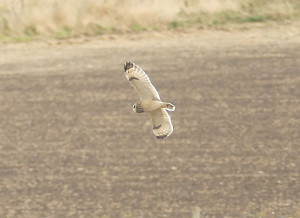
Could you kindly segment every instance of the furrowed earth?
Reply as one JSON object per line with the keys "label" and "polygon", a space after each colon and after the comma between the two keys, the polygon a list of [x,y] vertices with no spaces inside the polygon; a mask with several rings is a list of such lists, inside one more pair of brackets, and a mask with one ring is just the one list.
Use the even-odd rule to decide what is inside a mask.
{"label": "furrowed earth", "polygon": [[[281,27],[275,28],[258,28],[228,32],[219,31],[195,30],[184,33],[144,33],[133,35],[118,36],[114,39],[94,38],[86,42],[56,41],[9,44],[1,43],[0,74],[0,191],[0,217],[129,217],[170,217],[174,218],[193,217],[300,217],[300,211],[300,143],[300,33],[297,27]],[[146,71],[163,100],[171,102],[176,106],[176,112],[170,112],[174,126],[174,133],[165,140],[157,140],[152,132],[151,123],[147,115],[134,113],[131,106],[138,100],[138,96],[125,78],[123,64],[127,61],[133,61]]]}

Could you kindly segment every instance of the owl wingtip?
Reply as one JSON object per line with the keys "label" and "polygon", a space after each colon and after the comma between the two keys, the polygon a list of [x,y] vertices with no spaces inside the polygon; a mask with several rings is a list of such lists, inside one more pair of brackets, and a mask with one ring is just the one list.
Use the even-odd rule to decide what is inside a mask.
{"label": "owl wingtip", "polygon": [[130,69],[135,65],[131,62],[125,62],[124,67],[125,72],[129,69]]}
{"label": "owl wingtip", "polygon": [[161,136],[156,136],[157,139],[163,139],[167,137],[169,135],[159,135]]}

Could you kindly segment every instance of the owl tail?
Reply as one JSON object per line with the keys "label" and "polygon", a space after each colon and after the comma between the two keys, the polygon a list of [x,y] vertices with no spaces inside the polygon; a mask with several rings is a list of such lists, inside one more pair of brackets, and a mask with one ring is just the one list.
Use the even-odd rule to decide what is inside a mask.
{"label": "owl tail", "polygon": [[164,105],[161,107],[163,108],[167,109],[165,110],[174,111],[175,110],[175,106],[174,105],[170,103],[165,103],[164,101]]}

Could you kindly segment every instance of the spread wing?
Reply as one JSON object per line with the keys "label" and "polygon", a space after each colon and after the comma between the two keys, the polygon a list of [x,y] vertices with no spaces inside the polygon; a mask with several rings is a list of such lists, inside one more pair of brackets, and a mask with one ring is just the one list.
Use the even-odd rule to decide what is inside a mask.
{"label": "spread wing", "polygon": [[150,117],[152,121],[153,128],[153,132],[155,136],[159,139],[161,139],[165,138],[170,135],[173,131],[173,127],[170,116],[169,116],[168,112],[164,109],[159,109],[149,112]]}
{"label": "spread wing", "polygon": [[135,89],[141,101],[142,100],[151,100],[155,99],[160,100],[160,96],[155,88],[152,84],[149,78],[145,72],[137,65],[131,62],[126,62],[124,66],[125,73],[128,80]]}

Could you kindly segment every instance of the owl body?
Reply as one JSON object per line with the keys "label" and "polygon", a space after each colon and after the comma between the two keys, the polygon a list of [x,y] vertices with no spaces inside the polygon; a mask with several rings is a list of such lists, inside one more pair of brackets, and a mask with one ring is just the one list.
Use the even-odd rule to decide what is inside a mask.
{"label": "owl body", "polygon": [[161,100],[143,100],[138,102],[133,105],[133,110],[138,113],[149,112],[159,109],[164,108],[167,110],[173,111],[175,110],[175,106],[173,104],[160,101]]}

